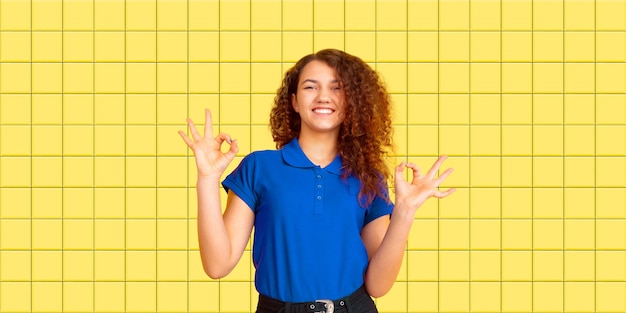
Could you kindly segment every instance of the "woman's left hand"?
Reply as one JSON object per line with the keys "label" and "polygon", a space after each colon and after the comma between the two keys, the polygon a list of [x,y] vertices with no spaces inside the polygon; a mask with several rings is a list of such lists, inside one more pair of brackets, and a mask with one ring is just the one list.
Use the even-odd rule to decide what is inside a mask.
{"label": "woman's left hand", "polygon": [[[454,192],[456,188],[453,188],[443,191],[437,189],[442,182],[449,176],[453,169],[449,168],[436,178],[436,175],[441,165],[448,156],[440,156],[426,175],[422,175],[420,168],[416,164],[412,163],[401,162],[395,169],[395,179],[394,183],[396,198],[396,206],[405,208],[414,214],[421,205],[430,197],[441,198],[446,197]],[[403,174],[405,168],[412,169],[413,178],[410,183],[404,179]]]}

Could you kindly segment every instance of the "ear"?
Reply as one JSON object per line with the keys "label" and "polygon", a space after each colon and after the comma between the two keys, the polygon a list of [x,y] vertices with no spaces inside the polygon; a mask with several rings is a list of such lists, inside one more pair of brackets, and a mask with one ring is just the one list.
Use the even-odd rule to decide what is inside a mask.
{"label": "ear", "polygon": [[291,97],[292,106],[295,112],[299,113],[298,108],[297,102],[297,98],[295,93],[293,93],[292,92]]}

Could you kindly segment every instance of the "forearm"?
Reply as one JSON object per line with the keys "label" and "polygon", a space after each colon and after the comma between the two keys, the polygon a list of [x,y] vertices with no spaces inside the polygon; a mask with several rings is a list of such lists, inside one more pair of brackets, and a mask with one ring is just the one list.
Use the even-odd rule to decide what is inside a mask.
{"label": "forearm", "polygon": [[224,221],[221,207],[219,181],[219,177],[199,178],[197,182],[198,212],[198,234],[200,253],[204,270],[211,278],[220,278],[229,273],[232,268],[232,257],[230,239]]}
{"label": "forearm", "polygon": [[386,294],[392,287],[398,275],[402,262],[410,229],[413,223],[414,213],[408,212],[400,208],[396,207],[392,216],[386,233],[379,247],[371,259],[365,275],[365,282],[366,288],[369,294],[374,297],[380,297]]}
{"label": "forearm", "polygon": [[[443,156],[438,159],[430,170],[423,176],[418,166],[412,163],[401,162],[396,168],[394,181],[395,205],[391,219],[384,236],[377,249],[371,248],[371,236],[367,236],[369,245],[367,244],[371,258],[365,277],[365,284],[368,291],[373,297],[379,297],[387,293],[392,287],[401,266],[408,237],[417,209],[430,197],[445,198],[456,190],[452,188],[442,192],[437,189],[446,178],[452,172],[451,168],[444,171],[439,177],[435,178],[441,164],[447,157]],[[410,183],[404,179],[403,172],[406,167],[412,170],[413,178]]]}

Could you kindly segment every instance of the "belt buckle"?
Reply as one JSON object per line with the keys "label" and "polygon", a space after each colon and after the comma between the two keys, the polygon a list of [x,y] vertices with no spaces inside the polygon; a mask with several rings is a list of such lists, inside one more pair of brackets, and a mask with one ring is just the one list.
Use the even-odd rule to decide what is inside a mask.
{"label": "belt buckle", "polygon": [[316,313],[320,313],[324,312],[329,313],[333,313],[334,311],[334,302],[331,300],[327,300],[323,299],[325,300],[316,300],[316,302],[323,303],[325,304],[325,310],[320,312],[313,312]]}

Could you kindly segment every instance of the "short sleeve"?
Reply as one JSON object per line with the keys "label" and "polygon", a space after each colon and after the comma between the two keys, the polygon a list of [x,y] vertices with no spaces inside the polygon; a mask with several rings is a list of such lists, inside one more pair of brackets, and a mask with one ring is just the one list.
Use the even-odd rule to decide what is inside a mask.
{"label": "short sleeve", "polygon": [[364,225],[366,225],[370,222],[376,219],[385,215],[391,215],[393,211],[394,205],[392,202],[388,202],[383,198],[376,196],[367,210],[364,222]]}
{"label": "short sleeve", "polygon": [[247,204],[252,210],[256,212],[258,197],[255,191],[256,161],[254,154],[250,154],[245,157],[233,172],[228,175],[222,183],[222,185],[227,193],[230,189]]}

